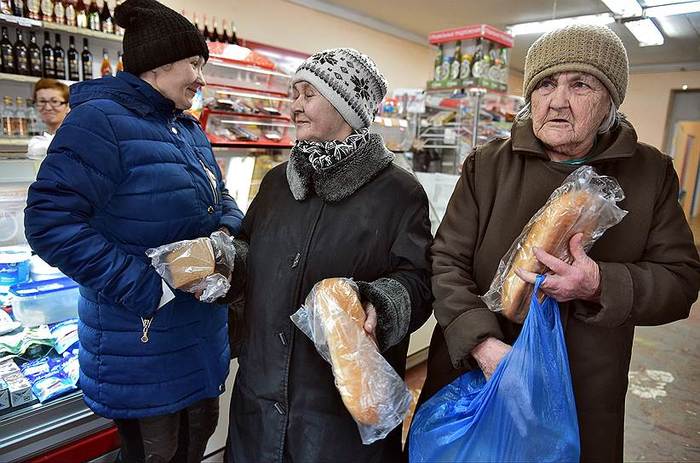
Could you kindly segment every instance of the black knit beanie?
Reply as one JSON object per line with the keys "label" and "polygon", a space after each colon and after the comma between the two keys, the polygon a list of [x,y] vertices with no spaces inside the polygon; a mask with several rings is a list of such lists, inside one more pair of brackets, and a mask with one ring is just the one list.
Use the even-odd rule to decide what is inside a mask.
{"label": "black knit beanie", "polygon": [[206,60],[209,56],[208,47],[202,35],[190,21],[175,11],[154,0],[127,0],[115,9],[115,22],[125,29],[123,41],[123,54],[124,70],[136,75],[191,56],[203,56]]}

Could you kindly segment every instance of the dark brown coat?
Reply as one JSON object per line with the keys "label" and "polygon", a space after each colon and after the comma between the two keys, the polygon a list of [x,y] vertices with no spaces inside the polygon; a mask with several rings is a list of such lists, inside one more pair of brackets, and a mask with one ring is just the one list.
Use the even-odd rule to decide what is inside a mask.
{"label": "dark brown coat", "polygon": [[[630,213],[598,241],[589,254],[601,266],[601,305],[578,301],[560,304],[571,369],[581,435],[582,461],[621,461],[623,453],[624,409],[628,372],[635,326],[664,324],[687,317],[700,288],[700,266],[690,230],[678,202],[678,180],[670,158],[652,147],[638,142],[634,129],[624,122],[610,133],[599,137],[589,164],[599,173],[616,177],[627,196],[619,205]],[[512,344],[521,327],[488,310],[478,296],[487,291],[502,257],[532,215],[544,204],[551,193],[577,167],[550,161],[532,132],[531,122],[524,122],[514,126],[511,138],[493,141],[479,149],[468,158],[432,247],[434,308],[438,324],[431,342],[427,380],[420,401],[424,401],[475,364],[469,352],[490,335]]]}

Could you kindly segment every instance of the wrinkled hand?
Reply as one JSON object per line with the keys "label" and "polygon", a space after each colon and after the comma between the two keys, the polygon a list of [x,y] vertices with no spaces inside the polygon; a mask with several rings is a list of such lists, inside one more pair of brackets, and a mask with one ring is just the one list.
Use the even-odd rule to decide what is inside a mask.
{"label": "wrinkled hand", "polygon": [[365,331],[370,337],[377,346],[378,342],[376,336],[377,316],[375,307],[369,302],[362,304],[365,311],[366,317],[363,327]]}
{"label": "wrinkled hand", "polygon": [[512,347],[493,337],[489,337],[484,341],[477,345],[471,352],[472,356],[477,362],[487,380],[492,376],[503,357],[511,351]]}
{"label": "wrinkled hand", "polygon": [[[564,302],[576,299],[594,302],[600,302],[600,270],[598,264],[585,253],[582,244],[583,234],[579,233],[573,236],[569,242],[570,252],[574,260],[569,264],[540,249],[535,249],[535,257],[550,270],[540,288],[545,294],[552,297],[559,302]],[[520,278],[529,283],[534,284],[537,274],[519,268],[514,271]]]}

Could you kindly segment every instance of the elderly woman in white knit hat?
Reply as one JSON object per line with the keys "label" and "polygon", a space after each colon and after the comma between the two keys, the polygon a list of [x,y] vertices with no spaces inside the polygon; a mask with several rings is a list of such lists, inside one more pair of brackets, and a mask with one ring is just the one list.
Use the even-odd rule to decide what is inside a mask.
{"label": "elderly woman in white knit hat", "polygon": [[[651,146],[638,142],[635,129],[617,112],[627,89],[628,63],[626,51],[620,39],[607,27],[571,26],[545,34],[532,45],[526,56],[524,89],[527,105],[513,127],[510,138],[489,142],[469,155],[432,247],[434,310],[439,324],[431,342],[427,379],[421,395],[421,403],[470,368],[481,368],[488,378],[518,335],[520,326],[489,310],[479,296],[488,290],[500,260],[526,223],[569,174],[582,164],[590,165],[599,173],[617,178],[627,197],[620,205],[629,212],[622,222],[606,232],[586,255],[578,234],[569,242],[573,263],[566,263],[540,250],[535,255],[550,271],[541,289],[560,302],[579,421],[582,461],[621,461],[623,454],[624,405],[634,326],[664,324],[687,317],[700,285],[700,265],[689,227],[677,202],[678,180],[670,158]],[[533,283],[535,274],[520,272],[522,279]]]}
{"label": "elderly woman in white knit hat", "polygon": [[427,197],[415,177],[392,164],[393,154],[384,147],[382,137],[368,132],[378,106],[386,92],[386,82],[371,59],[355,50],[344,48],[315,53],[301,65],[292,79],[292,116],[298,138],[288,162],[268,172],[245,218],[241,234],[236,241],[239,259],[229,298],[234,298],[245,285],[245,308],[230,325],[244,327],[239,352],[239,369],[231,403],[228,453],[230,462],[393,462],[401,457],[401,425],[379,442],[363,446],[356,424],[341,399],[329,364],[320,356],[311,340],[294,326],[290,317],[303,303],[315,283],[330,277],[354,278],[367,314],[364,329],[376,340],[380,352],[402,377],[404,373],[409,335],[429,317],[431,300],[429,250],[431,239]]}

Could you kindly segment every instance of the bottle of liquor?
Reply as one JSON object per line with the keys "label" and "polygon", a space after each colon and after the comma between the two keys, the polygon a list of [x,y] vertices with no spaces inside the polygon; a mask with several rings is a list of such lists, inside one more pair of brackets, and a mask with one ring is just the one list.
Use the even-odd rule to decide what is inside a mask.
{"label": "bottle of liquor", "polygon": [[51,78],[56,78],[55,69],[54,56],[54,52],[53,48],[50,43],[50,34],[47,30],[44,33],[44,44],[42,48],[42,58],[44,77]]}
{"label": "bottle of liquor", "polygon": [[450,77],[450,73],[453,56],[443,52],[443,57],[441,67],[441,80],[448,80]]}
{"label": "bottle of liquor", "polygon": [[20,97],[16,97],[15,120],[15,128],[14,135],[21,138],[28,137],[29,116],[27,112],[27,108],[24,99]]}
{"label": "bottle of liquor", "polygon": [[41,19],[41,0],[25,0],[26,7],[28,11],[28,17],[32,19],[39,20]]}
{"label": "bottle of liquor", "polygon": [[8,30],[6,26],[2,26],[2,37],[0,40],[0,54],[2,62],[2,72],[7,73],[15,73],[15,62],[12,43],[10,42],[8,34]]}
{"label": "bottle of liquor", "polygon": [[77,23],[77,15],[75,1],[73,0],[64,0],[65,12],[66,23],[67,25],[75,27]]}
{"label": "bottle of liquor", "polygon": [[[121,26],[117,25],[115,25],[115,28],[116,34],[123,36],[125,31]],[[116,7],[120,6],[123,2],[123,0],[117,0],[116,2],[115,9],[116,11]]]}
{"label": "bottle of liquor", "polygon": [[54,3],[54,10],[53,21],[59,24],[65,24],[66,22],[64,0],[56,0]]}
{"label": "bottle of liquor", "polygon": [[434,75],[433,80],[438,81],[442,80],[442,64],[444,51],[443,44],[438,44],[438,52],[435,59],[434,64]]}
{"label": "bottle of liquor", "polygon": [[68,79],[72,81],[80,81],[80,56],[78,52],[75,47],[75,40],[73,36],[69,36],[69,50],[67,51],[68,67]]}
{"label": "bottle of liquor", "polygon": [[501,59],[501,69],[499,82],[504,86],[507,86],[508,80],[508,48],[504,47],[500,49]]}
{"label": "bottle of liquor", "polygon": [[227,20],[223,18],[222,25],[222,34],[220,40],[223,43],[229,43],[229,37],[227,29]]}
{"label": "bottle of liquor", "polygon": [[101,26],[103,31],[107,33],[114,33],[114,24],[113,20],[108,4],[107,0],[104,0],[102,11],[100,15]]}
{"label": "bottle of liquor", "polygon": [[476,47],[475,52],[473,58],[472,67],[472,71],[471,73],[474,79],[476,80],[481,78],[483,73],[484,64],[483,60],[484,56],[483,49],[483,45],[481,39],[477,39]]}
{"label": "bottle of liquor", "polygon": [[210,32],[208,26],[207,17],[205,14],[203,18],[204,22],[204,28],[202,33],[204,37],[205,41],[209,42],[211,37]]}
{"label": "bottle of liquor", "polygon": [[198,17],[196,12],[194,12],[192,21],[198,31],[202,32],[202,30],[199,23]]}
{"label": "bottle of liquor", "polygon": [[219,37],[218,26],[217,22],[216,17],[213,17],[213,28],[210,40],[213,42],[219,42]]}
{"label": "bottle of liquor", "polygon": [[123,58],[122,59],[123,54],[120,50],[118,53],[118,58],[116,66],[116,72],[122,72],[124,71]]}
{"label": "bottle of liquor", "polygon": [[232,44],[239,45],[239,42],[237,37],[235,24],[232,20],[231,25],[231,36],[228,43]]}
{"label": "bottle of liquor", "polygon": [[27,17],[28,15],[28,10],[26,7],[25,1],[23,0],[12,0],[11,5],[12,3],[12,15],[20,17]]}
{"label": "bottle of liquor", "polygon": [[43,21],[54,22],[54,4],[53,0],[41,0],[40,4],[41,6],[41,18]]}
{"label": "bottle of liquor", "polygon": [[23,41],[22,31],[18,28],[16,32],[16,41],[13,47],[13,52],[15,60],[15,73],[22,75],[29,75],[29,61],[28,50],[27,46]]}
{"label": "bottle of liquor", "polygon": [[461,41],[457,41],[456,45],[452,59],[450,70],[450,75],[449,79],[456,80],[460,78],[461,60],[462,56],[461,49]]}
{"label": "bottle of liquor", "polygon": [[83,37],[83,50],[81,55],[82,65],[82,72],[83,80],[89,80],[93,78],[93,58],[88,46],[88,39]]}
{"label": "bottle of liquor", "polygon": [[96,0],[92,0],[89,6],[87,11],[88,25],[89,29],[99,31],[101,30],[100,10],[97,5]]}
{"label": "bottle of liquor", "polygon": [[491,69],[494,64],[493,60],[493,56],[491,46],[487,44],[484,48],[484,51],[482,60],[481,79],[483,83],[482,85],[489,86],[491,82]]}
{"label": "bottle of liquor", "polygon": [[12,98],[6,95],[3,99],[3,103],[2,122],[4,135],[8,137],[13,137],[15,132],[15,125],[16,127],[15,117],[14,102]]}
{"label": "bottle of liquor", "polygon": [[38,46],[35,32],[31,31],[30,34],[30,40],[28,48],[29,63],[30,75],[37,77],[42,77],[42,55],[41,50]]}
{"label": "bottle of liquor", "polygon": [[460,79],[464,80],[471,78],[471,70],[473,58],[473,54],[471,48],[465,48],[463,43],[463,48],[462,53],[460,71]]}
{"label": "bottle of liquor", "polygon": [[103,77],[112,75],[112,68],[109,59],[108,51],[105,47],[103,50],[103,59],[101,65],[101,76]]}
{"label": "bottle of liquor", "polygon": [[56,33],[55,36],[54,59],[54,66],[55,78],[61,80],[65,80],[67,75],[66,69],[65,56],[65,52],[61,44],[61,39],[60,34]]}
{"label": "bottle of liquor", "polygon": [[7,15],[13,15],[13,8],[12,1],[10,0],[0,0],[0,13]]}
{"label": "bottle of liquor", "polygon": [[77,27],[82,28],[88,28],[87,8],[83,0],[77,0],[75,7],[76,23]]}
{"label": "bottle of liquor", "polygon": [[34,136],[41,135],[45,131],[45,127],[32,100],[27,100],[27,112],[29,117],[29,121],[28,132],[29,136]]}

